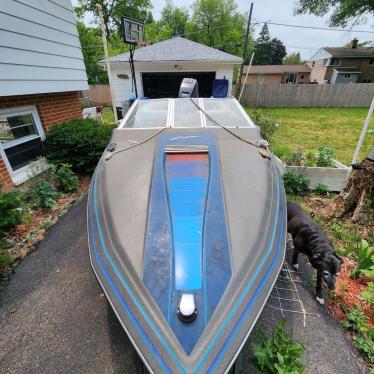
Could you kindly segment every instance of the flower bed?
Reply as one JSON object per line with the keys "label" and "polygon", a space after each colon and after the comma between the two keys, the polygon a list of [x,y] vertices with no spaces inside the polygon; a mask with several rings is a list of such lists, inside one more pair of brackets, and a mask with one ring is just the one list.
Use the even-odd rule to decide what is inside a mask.
{"label": "flower bed", "polygon": [[78,181],[78,187],[76,192],[70,193],[62,193],[54,205],[51,209],[30,209],[25,219],[1,239],[3,243],[7,243],[6,248],[1,251],[1,255],[8,259],[7,264],[4,264],[0,270],[0,286],[8,281],[14,273],[17,265],[23,258],[29,254],[44,237],[48,229],[56,223],[69,209],[72,206],[81,200],[87,193],[90,183],[90,178],[86,177],[80,177]]}
{"label": "flower bed", "polygon": [[309,188],[313,190],[318,189],[321,184],[326,187],[328,191],[339,192],[344,189],[351,168],[334,159],[334,152],[330,149],[326,147],[322,147],[315,153],[310,151],[305,153],[300,149],[293,153],[280,154],[280,159],[278,161],[284,171],[292,171],[305,177],[309,180]]}
{"label": "flower bed", "polygon": [[329,191],[339,192],[343,190],[345,186],[347,181],[348,175],[351,169],[345,165],[336,160],[333,160],[334,166],[332,167],[316,167],[299,166],[285,165],[285,170],[292,170],[297,173],[303,175],[309,179],[310,183],[310,188],[314,190],[318,185],[322,183],[327,187]]}

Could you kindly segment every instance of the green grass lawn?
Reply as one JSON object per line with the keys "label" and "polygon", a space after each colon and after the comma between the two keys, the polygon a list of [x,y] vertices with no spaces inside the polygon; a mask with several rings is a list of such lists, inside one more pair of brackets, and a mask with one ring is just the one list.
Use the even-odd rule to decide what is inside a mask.
{"label": "green grass lawn", "polygon": [[[301,147],[305,151],[315,151],[322,146],[327,146],[333,149],[336,155],[336,159],[346,164],[350,164],[359,138],[368,109],[366,108],[273,108],[269,109],[263,108],[260,112],[270,115],[277,120],[280,126],[272,141],[271,147],[274,153],[285,151],[284,146],[292,152]],[[373,116],[365,139],[360,153],[359,162],[364,157],[368,155],[371,149],[374,145],[374,116]]]}
{"label": "green grass lawn", "polygon": [[108,124],[113,124],[115,123],[114,118],[112,107],[104,107],[103,110],[103,120],[105,124],[110,125]]}

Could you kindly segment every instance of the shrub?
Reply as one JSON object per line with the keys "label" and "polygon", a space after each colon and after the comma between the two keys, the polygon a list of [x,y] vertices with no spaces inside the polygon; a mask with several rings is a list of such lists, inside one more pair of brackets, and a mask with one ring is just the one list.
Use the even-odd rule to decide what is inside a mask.
{"label": "shrub", "polygon": [[301,361],[301,357],[304,351],[304,347],[301,342],[293,341],[291,334],[290,334],[285,331],[286,319],[276,325],[274,333],[272,337],[268,337],[262,328],[258,330],[256,337],[257,342],[252,345],[252,351],[254,356],[252,360],[255,366],[263,373],[275,373],[279,374],[290,373],[294,374],[303,373],[305,369]]}
{"label": "shrub", "polygon": [[374,362],[374,343],[373,339],[374,335],[374,329],[368,326],[367,319],[360,307],[354,307],[346,314],[347,320],[342,322],[343,326],[347,329],[351,331],[354,337],[355,342],[359,350],[363,352],[368,358],[369,361],[373,366]]}
{"label": "shrub", "polygon": [[270,143],[274,134],[277,130],[279,126],[275,119],[270,116],[262,114],[259,110],[252,110],[249,114],[251,118],[256,125],[260,127],[262,137]]}
{"label": "shrub", "polygon": [[327,147],[320,147],[317,152],[316,155],[317,162],[317,166],[322,167],[330,167],[334,165],[334,162],[333,162],[335,155],[333,150]]}
{"label": "shrub", "polygon": [[328,186],[322,183],[318,183],[315,188],[315,192],[320,195],[328,195],[329,193],[329,191]]}
{"label": "shrub", "polygon": [[93,119],[76,119],[64,123],[53,126],[51,130],[47,133],[45,143],[45,154],[49,161],[56,164],[65,163],[70,164],[74,172],[84,174],[88,174],[93,172],[101,155],[108,143],[114,126],[103,125]]}
{"label": "shrub", "polygon": [[38,208],[47,209],[51,209],[55,204],[60,195],[60,194],[50,182],[46,181],[41,181],[28,190],[29,199],[34,209],[40,209]]}
{"label": "shrub", "polygon": [[356,268],[352,271],[351,276],[353,278],[357,278],[361,274],[369,274],[370,270],[374,265],[374,252],[373,247],[369,247],[368,242],[362,239],[362,240],[357,242],[355,249],[357,256],[357,263]]}
{"label": "shrub", "polygon": [[0,252],[0,273],[4,272],[9,270],[16,259],[16,256],[12,254],[8,253],[4,253]]}
{"label": "shrub", "polygon": [[24,213],[24,200],[22,194],[18,191],[2,192],[0,187],[0,234],[13,228],[18,225],[21,221],[23,217]]}
{"label": "shrub", "polygon": [[[361,293],[362,296],[365,301],[372,307],[374,307],[374,282],[368,282],[368,288]],[[373,273],[374,271],[374,266],[373,268]]]}
{"label": "shrub", "polygon": [[302,196],[306,194],[308,194],[307,193],[309,189],[309,179],[301,174],[299,174],[291,170],[288,171],[287,171],[283,174],[283,178],[285,190],[287,194],[298,195]]}
{"label": "shrub", "polygon": [[78,177],[73,173],[71,169],[71,165],[64,163],[57,165],[52,165],[53,179],[57,184],[59,189],[65,193],[69,193],[77,191],[78,187]]}
{"label": "shrub", "polygon": [[291,165],[298,166],[302,166],[303,162],[305,157],[304,158],[304,153],[302,149],[297,149],[297,151],[296,151],[292,154],[290,159],[288,160],[288,164]]}
{"label": "shrub", "polygon": [[315,161],[314,160],[310,160],[308,158],[305,162],[305,166],[308,167],[316,167],[317,165]]}

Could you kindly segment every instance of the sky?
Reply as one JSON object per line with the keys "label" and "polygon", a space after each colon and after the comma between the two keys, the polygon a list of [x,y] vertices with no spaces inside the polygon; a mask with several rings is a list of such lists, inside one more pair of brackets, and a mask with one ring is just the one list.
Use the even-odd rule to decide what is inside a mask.
{"label": "sky", "polygon": [[[294,28],[273,25],[269,25],[271,37],[276,37],[282,41],[285,45],[288,53],[299,51],[303,59],[307,59],[321,47],[337,47],[342,46],[356,37],[361,41],[374,40],[374,34],[318,30]],[[252,22],[261,21],[270,21],[280,23],[319,27],[328,27],[328,16],[322,17],[317,17],[313,15],[302,15],[294,16],[293,11],[297,2],[293,0],[253,0],[254,4],[252,18]],[[166,1],[153,1],[153,14],[156,20],[160,17],[160,13]],[[236,0],[239,12],[244,13],[249,11],[250,1],[244,0]],[[374,22],[368,22],[365,24],[353,27],[353,29],[374,31]],[[190,9],[194,0],[174,0],[175,6],[183,6]],[[262,25],[262,24],[255,26],[255,37],[257,37]]]}
{"label": "sky", "polygon": [[[281,40],[285,44],[288,54],[299,51],[303,59],[309,59],[320,47],[337,47],[342,46],[356,37],[360,41],[373,41],[374,46],[374,34],[364,33],[305,29],[286,27],[274,25],[269,25],[271,37],[275,37]],[[302,15],[294,16],[293,11],[297,2],[294,0],[253,0],[254,5],[252,19],[252,23],[268,21],[279,23],[318,27],[328,27],[328,15],[324,17],[317,17],[313,15]],[[159,19],[161,11],[167,1],[163,0],[152,0],[153,8],[152,12],[155,19]],[[236,0],[239,12],[244,13],[249,12],[250,1],[246,0]],[[353,27],[353,30],[365,30],[374,31],[374,23],[372,18],[365,24]],[[195,0],[172,0],[177,7],[183,6],[191,10],[191,6]],[[262,27],[262,23],[255,26],[255,36],[256,38]],[[85,20],[86,24],[90,18],[88,15]],[[73,5],[76,5],[77,0],[72,0]]]}

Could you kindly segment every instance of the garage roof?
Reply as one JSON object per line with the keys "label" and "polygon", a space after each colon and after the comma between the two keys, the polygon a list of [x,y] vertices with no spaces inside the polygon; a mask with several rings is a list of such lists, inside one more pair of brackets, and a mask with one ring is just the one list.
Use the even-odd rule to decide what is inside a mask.
{"label": "garage roof", "polygon": [[[173,37],[173,38],[137,49],[134,54],[134,62],[151,62],[174,61],[198,61],[202,62],[206,61],[213,62],[225,62],[230,63],[239,64],[243,61],[240,57],[209,47],[181,37]],[[111,62],[129,62],[129,52],[109,58]]]}

